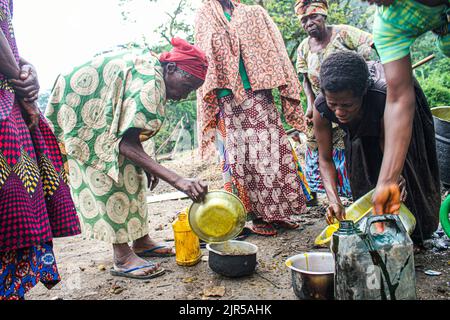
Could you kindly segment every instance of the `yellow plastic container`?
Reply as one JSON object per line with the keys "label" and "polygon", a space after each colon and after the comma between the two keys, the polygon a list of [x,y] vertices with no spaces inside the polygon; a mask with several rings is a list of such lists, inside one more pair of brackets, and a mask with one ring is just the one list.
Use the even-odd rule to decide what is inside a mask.
{"label": "yellow plastic container", "polygon": [[177,218],[172,225],[174,233],[175,246],[176,254],[176,263],[181,266],[193,266],[200,262],[202,255],[200,248],[200,243],[199,238],[195,235],[190,227],[186,210],[180,213]]}
{"label": "yellow plastic container", "polygon": [[[367,219],[372,213],[373,206],[372,199],[373,194],[375,190],[373,190],[353,203],[351,206],[346,209],[346,220],[354,221],[355,225],[361,229],[365,229],[365,223]],[[414,216],[404,204],[402,204],[400,210],[399,217],[405,228],[410,235],[412,234],[415,228],[416,224],[416,220]],[[336,221],[336,223],[328,226],[323,230],[315,240],[315,244],[318,246],[326,246],[331,240],[333,235],[339,228],[339,222]]]}

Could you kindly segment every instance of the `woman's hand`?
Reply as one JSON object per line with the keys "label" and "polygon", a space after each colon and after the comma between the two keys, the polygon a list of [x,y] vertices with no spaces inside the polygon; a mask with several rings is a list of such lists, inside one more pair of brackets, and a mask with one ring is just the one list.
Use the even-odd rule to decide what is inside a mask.
{"label": "woman's hand", "polygon": [[400,201],[401,197],[401,192],[400,187],[398,183],[379,183],[376,188],[375,192],[372,199],[374,207],[374,215],[393,214],[399,214],[401,203]]}
{"label": "woman's hand", "polygon": [[334,224],[336,223],[336,219],[339,221],[345,220],[346,216],[345,212],[345,208],[342,204],[338,203],[331,203],[328,208],[327,211],[326,216],[327,222],[329,225]]}
{"label": "woman's hand", "polygon": [[207,192],[208,192],[208,187],[203,181],[191,179],[180,178],[175,184],[174,187],[188,195],[194,202],[203,202]]}
{"label": "woman's hand", "polygon": [[38,125],[39,123],[40,116],[40,112],[36,102],[28,102],[23,99],[19,99],[19,103],[22,108],[21,111],[22,111],[22,115],[30,131],[34,130]]}
{"label": "woman's hand", "polygon": [[312,104],[308,103],[308,107],[305,116],[306,114],[306,121],[308,124],[313,122],[313,114],[314,108]]}
{"label": "woman's hand", "polygon": [[156,188],[160,181],[158,177],[149,173],[145,172],[147,177],[148,183],[148,188],[152,191]]}
{"label": "woman's hand", "polygon": [[30,64],[25,64],[21,66],[19,79],[12,79],[10,80],[15,90],[18,97],[23,99],[26,102],[33,102],[38,99],[40,87],[36,71],[34,67]]}

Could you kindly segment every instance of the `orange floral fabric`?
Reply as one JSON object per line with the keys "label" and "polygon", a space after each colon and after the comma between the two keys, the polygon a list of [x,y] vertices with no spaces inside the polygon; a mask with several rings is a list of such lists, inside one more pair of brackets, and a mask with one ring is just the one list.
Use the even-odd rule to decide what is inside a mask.
{"label": "orange floral fabric", "polygon": [[245,98],[245,90],[239,72],[239,60],[243,59],[250,83],[253,91],[272,89],[278,89],[280,93],[283,111],[287,121],[291,126],[301,131],[305,131],[305,123],[303,111],[300,100],[301,86],[293,66],[288,56],[281,33],[266,11],[260,6],[253,6],[235,3],[231,22],[226,19],[221,4],[216,0],[206,0],[197,13],[195,25],[195,42],[206,54],[209,65],[208,71],[204,85],[198,91],[197,115],[200,150],[203,156],[210,154],[215,139],[216,117],[219,107],[216,93],[217,89],[228,89],[232,91],[237,104],[241,104]]}
{"label": "orange floral fabric", "polygon": [[325,16],[329,15],[328,14],[328,4],[326,0],[298,0],[296,4],[295,5],[295,11],[298,16],[300,20],[304,17],[314,14],[321,14]]}

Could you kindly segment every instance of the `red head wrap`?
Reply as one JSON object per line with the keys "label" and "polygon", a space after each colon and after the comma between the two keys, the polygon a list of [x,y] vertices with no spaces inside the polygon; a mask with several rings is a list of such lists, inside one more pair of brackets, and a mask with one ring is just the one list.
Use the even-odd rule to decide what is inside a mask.
{"label": "red head wrap", "polygon": [[174,48],[169,52],[162,53],[159,58],[160,62],[172,62],[176,63],[177,67],[182,70],[200,79],[205,80],[207,72],[208,64],[205,53],[198,47],[189,43],[181,38],[173,38],[171,42]]}

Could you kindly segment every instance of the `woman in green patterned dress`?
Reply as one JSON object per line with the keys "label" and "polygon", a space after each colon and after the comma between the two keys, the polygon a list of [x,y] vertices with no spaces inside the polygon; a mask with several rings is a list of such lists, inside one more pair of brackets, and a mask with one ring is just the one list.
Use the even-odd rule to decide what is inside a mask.
{"label": "woman in green patterned dress", "polygon": [[158,57],[147,49],[133,49],[102,55],[76,68],[68,74],[59,76],[53,89],[46,112],[46,116],[66,157],[72,195],[83,224],[83,230],[86,237],[101,240],[113,244],[114,256],[114,267],[111,271],[112,275],[142,279],[146,279],[161,275],[164,271],[159,264],[143,260],[142,257],[174,256],[173,248],[157,244],[149,238],[148,217],[146,198],[147,187],[155,188],[159,177],[197,202],[202,201],[207,191],[207,186],[201,181],[185,179],[158,164],[144,150],[145,142],[158,132],[164,120],[166,99],[181,100],[202,85],[206,74],[207,62],[203,52],[181,39],[172,39],[174,49]]}

